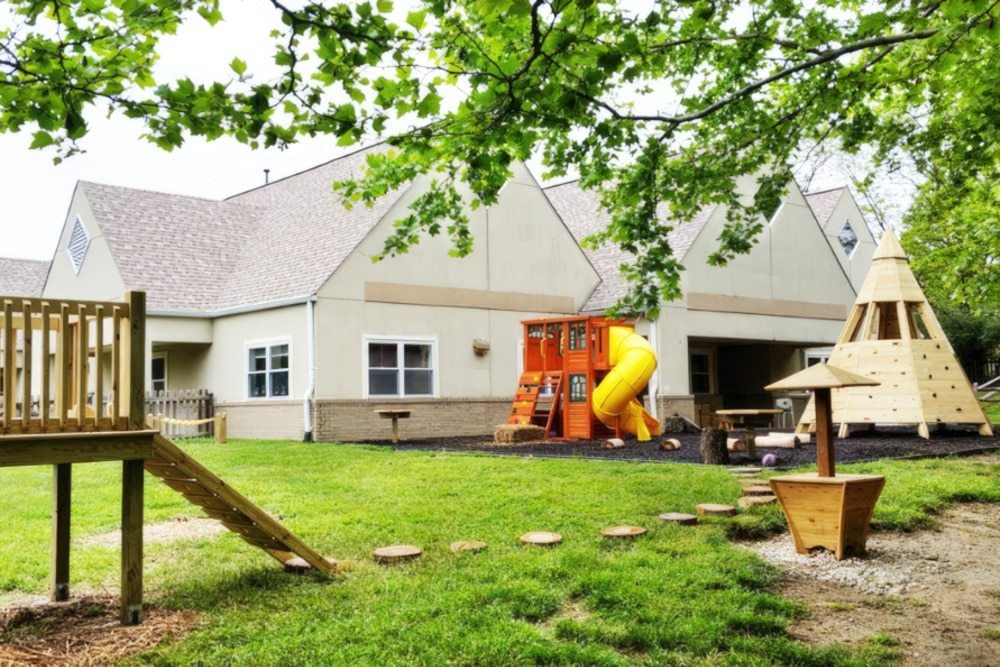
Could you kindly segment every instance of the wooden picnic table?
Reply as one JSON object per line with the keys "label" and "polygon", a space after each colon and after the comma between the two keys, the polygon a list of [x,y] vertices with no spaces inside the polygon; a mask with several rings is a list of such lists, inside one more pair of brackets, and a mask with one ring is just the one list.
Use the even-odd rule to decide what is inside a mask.
{"label": "wooden picnic table", "polygon": [[721,416],[732,417],[735,423],[742,424],[745,428],[747,433],[746,438],[746,453],[748,460],[756,460],[755,425],[753,417],[770,416],[783,413],[783,410],[774,408],[747,408],[743,409],[729,409],[717,410],[716,414]]}

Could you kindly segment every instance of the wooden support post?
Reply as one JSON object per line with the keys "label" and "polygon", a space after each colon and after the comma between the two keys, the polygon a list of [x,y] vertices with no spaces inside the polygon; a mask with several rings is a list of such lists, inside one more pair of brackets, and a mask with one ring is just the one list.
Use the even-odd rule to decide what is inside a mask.
{"label": "wooden support post", "polygon": [[746,428],[746,456],[748,461],[756,461],[756,449],[755,430],[755,426],[747,419]]}
{"label": "wooden support post", "polygon": [[814,400],[816,423],[818,477],[835,477],[835,463],[832,420],[831,393],[830,388],[816,388],[814,392]]}
{"label": "wooden support post", "polygon": [[137,625],[142,623],[143,578],[143,516],[144,460],[128,460],[123,462],[121,532],[122,536],[121,555],[121,608],[120,621],[122,625]]}
{"label": "wooden support post", "polygon": [[226,413],[216,413],[214,427],[215,435],[215,442],[221,444],[227,442],[227,428]]}
{"label": "wooden support post", "polygon": [[53,464],[52,546],[52,577],[51,600],[56,601],[64,601],[69,599],[70,543],[71,497],[71,464],[67,463]]}

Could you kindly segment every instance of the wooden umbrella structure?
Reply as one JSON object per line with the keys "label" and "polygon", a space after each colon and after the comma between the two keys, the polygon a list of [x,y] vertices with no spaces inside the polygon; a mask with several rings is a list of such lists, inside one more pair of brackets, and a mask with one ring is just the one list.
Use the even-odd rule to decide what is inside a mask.
{"label": "wooden umbrella structure", "polygon": [[834,551],[839,561],[847,553],[864,553],[871,513],[885,483],[884,477],[877,475],[837,475],[835,471],[835,455],[831,400],[831,390],[852,387],[868,387],[880,385],[877,381],[828,364],[817,364],[765,387],[767,391],[813,390],[817,451],[817,473],[793,474],[770,478],[769,484],[781,504],[794,539],[797,553],[806,553],[814,547],[824,547]]}
{"label": "wooden umbrella structure", "polygon": [[879,381],[824,363],[819,363],[765,387],[766,391],[794,391],[809,390],[813,391],[813,403],[815,410],[818,476],[823,477],[835,477],[835,462],[832,411],[831,390],[852,387],[867,387],[880,385]]}

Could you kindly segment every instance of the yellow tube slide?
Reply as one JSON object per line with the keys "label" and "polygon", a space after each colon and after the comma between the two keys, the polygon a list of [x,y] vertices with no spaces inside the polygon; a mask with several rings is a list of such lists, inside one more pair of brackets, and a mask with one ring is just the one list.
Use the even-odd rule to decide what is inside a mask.
{"label": "yellow tube slide", "polygon": [[609,327],[609,359],[612,369],[594,391],[592,401],[593,412],[600,421],[610,428],[620,428],[625,431],[637,435],[639,440],[650,440],[652,435],[661,435],[660,423],[642,407],[636,397],[649,381],[656,366],[656,356],[650,344],[628,327]]}

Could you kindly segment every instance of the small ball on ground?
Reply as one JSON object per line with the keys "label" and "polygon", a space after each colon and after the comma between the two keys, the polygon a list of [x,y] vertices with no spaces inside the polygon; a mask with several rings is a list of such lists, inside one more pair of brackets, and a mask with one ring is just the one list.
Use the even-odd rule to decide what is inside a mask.
{"label": "small ball on ground", "polygon": [[775,455],[770,453],[764,455],[761,459],[761,464],[766,467],[774,467],[777,463],[777,459]]}

